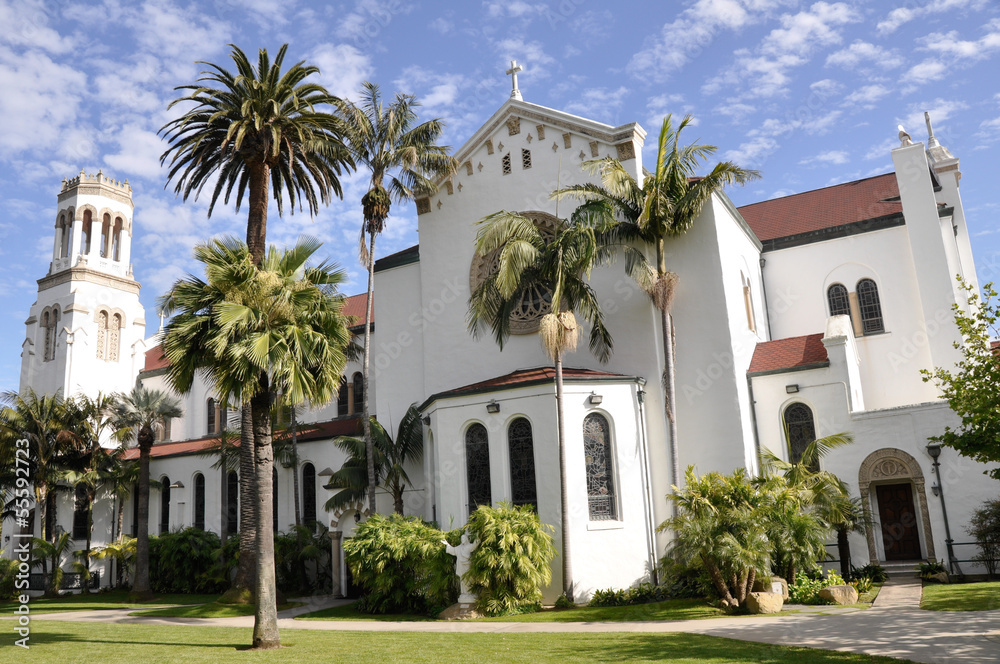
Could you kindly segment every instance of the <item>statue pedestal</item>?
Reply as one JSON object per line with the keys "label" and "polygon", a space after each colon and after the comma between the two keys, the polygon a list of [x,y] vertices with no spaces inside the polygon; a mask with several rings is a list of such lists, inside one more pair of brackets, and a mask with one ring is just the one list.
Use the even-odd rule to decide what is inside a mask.
{"label": "statue pedestal", "polygon": [[452,605],[440,613],[439,618],[447,620],[458,620],[484,617],[476,609],[474,603],[460,601]]}

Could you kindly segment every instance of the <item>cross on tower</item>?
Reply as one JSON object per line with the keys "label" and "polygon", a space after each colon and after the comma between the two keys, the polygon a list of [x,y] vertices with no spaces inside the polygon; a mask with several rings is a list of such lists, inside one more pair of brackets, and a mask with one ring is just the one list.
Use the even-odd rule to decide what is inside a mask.
{"label": "cross on tower", "polygon": [[506,74],[512,76],[512,91],[510,97],[517,100],[522,100],[520,92],[518,88],[517,73],[523,70],[523,66],[517,65],[516,60],[512,60],[510,68],[506,70]]}

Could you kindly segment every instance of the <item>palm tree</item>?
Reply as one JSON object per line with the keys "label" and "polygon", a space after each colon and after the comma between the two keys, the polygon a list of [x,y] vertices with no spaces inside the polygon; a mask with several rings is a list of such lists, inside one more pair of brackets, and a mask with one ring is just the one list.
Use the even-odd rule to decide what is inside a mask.
{"label": "palm tree", "polygon": [[591,324],[589,344],[591,352],[603,363],[611,357],[613,341],[606,327],[597,296],[588,283],[592,269],[609,258],[608,248],[599,242],[604,227],[594,225],[589,210],[580,208],[575,212],[569,224],[563,223],[551,240],[547,241],[533,221],[516,213],[501,211],[488,216],[479,222],[482,226],[477,236],[476,251],[479,256],[498,255],[498,268],[469,297],[468,327],[475,338],[488,326],[501,350],[510,334],[510,317],[528,293],[539,288],[551,291],[551,312],[541,318],[540,335],[543,347],[555,364],[558,443],[560,461],[563,583],[565,596],[572,600],[573,592],[569,538],[569,502],[566,481],[566,458],[564,426],[562,365],[564,353],[576,350],[578,334],[576,312]]}
{"label": "palm tree", "polygon": [[378,84],[364,82],[361,103],[341,102],[341,111],[347,123],[349,148],[355,162],[371,172],[369,189],[362,199],[363,223],[359,240],[360,261],[368,270],[363,361],[363,408],[362,419],[368,459],[368,503],[372,513],[376,512],[374,454],[371,428],[369,377],[371,329],[374,283],[374,248],[376,237],[383,232],[393,201],[400,203],[412,200],[419,193],[431,193],[437,189],[432,177],[450,175],[456,168],[455,160],[448,155],[450,147],[436,145],[444,126],[439,118],[417,124],[416,110],[419,104],[414,95],[398,94],[388,107],[384,107]]}
{"label": "palm tree", "polygon": [[[170,104],[195,104],[191,109],[159,130],[171,146],[161,155],[161,164],[169,158],[169,179],[176,180],[175,191],[186,200],[192,193],[197,197],[208,183],[214,182],[208,214],[209,218],[221,194],[227,205],[235,188],[237,212],[245,195],[249,200],[246,241],[256,266],[263,264],[266,247],[267,213],[272,192],[281,216],[286,192],[293,214],[297,203],[301,212],[304,202],[310,216],[317,214],[320,203],[328,204],[333,197],[342,197],[341,170],[354,168],[351,157],[342,140],[345,128],[339,116],[321,109],[341,102],[322,86],[307,80],[320,69],[300,61],[281,72],[287,48],[284,44],[272,63],[266,49],[259,50],[256,68],[238,46],[230,45],[235,74],[213,63],[200,62],[207,67],[196,84],[176,87],[188,93]],[[235,585],[252,584],[253,565],[256,558],[254,498],[259,477],[254,473],[254,440],[248,426],[241,438],[240,490],[241,514],[240,564]],[[252,422],[250,412],[241,421]]]}
{"label": "palm tree", "polygon": [[49,541],[42,538],[32,538],[31,558],[36,566],[50,565],[52,570],[44,593],[45,597],[57,597],[64,575],[62,567],[64,557],[69,550],[72,542],[70,532],[63,532]]}
{"label": "palm tree", "polygon": [[305,402],[325,404],[336,391],[345,362],[344,350],[350,340],[347,318],[342,313],[344,299],[337,290],[345,278],[344,273],[325,263],[313,268],[306,264],[321,246],[316,240],[303,239],[283,253],[272,247],[258,269],[246,244],[230,237],[196,246],[195,257],[205,265],[207,280],[191,276],[178,282],[161,301],[162,310],[176,314],[164,330],[163,351],[169,361],[168,378],[178,391],[188,391],[197,371],[204,371],[219,394],[231,395],[241,403],[251,403],[257,482],[257,563],[253,647],[263,649],[281,646],[276,617],[274,534],[271,528],[273,491],[272,474],[274,456],[271,420],[273,408]]}
{"label": "palm tree", "polygon": [[[376,484],[382,486],[392,496],[394,512],[403,515],[403,494],[407,486],[412,484],[405,470],[405,464],[420,459],[423,449],[421,416],[415,404],[410,406],[400,422],[395,441],[374,417],[371,421],[371,427],[375,457]],[[342,467],[332,475],[329,486],[341,489],[324,504],[327,510],[343,507],[351,503],[364,499],[369,490],[367,468],[367,447],[364,439],[350,436],[341,436],[334,440],[335,445],[349,456]]]}
{"label": "palm tree", "polygon": [[147,601],[152,599],[149,572],[149,501],[150,484],[149,469],[151,451],[156,433],[164,428],[168,419],[182,416],[179,399],[163,391],[136,386],[131,392],[116,396],[114,427],[119,441],[135,440],[139,450],[138,523],[136,549],[136,565],[134,581],[130,596],[136,601]]}
{"label": "palm tree", "polygon": [[602,185],[586,184],[573,186],[557,191],[555,197],[573,196],[580,198],[595,214],[603,214],[618,222],[608,235],[608,240],[621,244],[638,243],[655,248],[656,264],[650,267],[640,253],[632,252],[626,255],[626,270],[650,297],[660,316],[664,363],[662,377],[665,396],[665,412],[668,423],[671,466],[673,483],[678,485],[680,480],[675,403],[675,339],[671,310],[678,278],[666,265],[666,243],[668,238],[680,236],[689,230],[707,202],[726,185],[743,184],[761,177],[759,171],[743,169],[731,161],[718,162],[706,176],[696,176],[696,169],[717,150],[716,146],[695,143],[680,146],[680,134],[694,119],[688,114],[674,130],[672,115],[668,114],[663,120],[658,140],[656,165],[652,173],[645,173],[640,185],[617,160],[611,158],[585,162],[592,172],[600,175]]}
{"label": "palm tree", "polygon": [[135,563],[136,553],[136,539],[123,534],[116,539],[104,546],[94,550],[93,555],[95,559],[111,559],[117,562],[120,576],[127,577]]}

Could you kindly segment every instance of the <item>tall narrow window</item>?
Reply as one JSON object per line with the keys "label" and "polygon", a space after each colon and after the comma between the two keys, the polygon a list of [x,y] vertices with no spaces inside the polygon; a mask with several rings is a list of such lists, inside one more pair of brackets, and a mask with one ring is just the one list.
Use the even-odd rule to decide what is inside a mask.
{"label": "tall narrow window", "polygon": [[522,155],[522,169],[526,170],[531,168],[532,164],[531,155],[530,151],[527,149],[522,149],[521,153]]}
{"label": "tall narrow window", "polygon": [[341,376],[340,386],[338,392],[338,410],[337,414],[339,417],[343,417],[349,414],[349,399],[348,382],[346,376]]}
{"label": "tall narrow window", "polygon": [[502,157],[502,171],[504,175],[511,174],[511,157],[509,152]]}
{"label": "tall narrow window", "polygon": [[97,326],[98,326],[96,342],[96,355],[97,359],[106,359],[106,355],[107,337],[110,318],[108,311],[98,311],[97,320]]}
{"label": "tall narrow window", "polygon": [[531,423],[526,418],[518,418],[512,422],[508,429],[508,440],[510,460],[511,488],[511,498],[514,506],[531,505],[537,513],[537,491],[533,450],[533,440]]}
{"label": "tall narrow window", "polygon": [[756,332],[755,317],[753,301],[752,297],[751,284],[748,278],[741,272],[742,288],[746,314],[749,330]]}
{"label": "tall narrow window", "polygon": [[160,491],[161,504],[159,530],[160,534],[169,533],[170,521],[170,495],[171,491],[170,486],[171,482],[168,476],[161,477],[161,493]]}
{"label": "tall narrow window", "polygon": [[847,289],[843,284],[835,283],[828,288],[827,296],[830,316],[845,315],[850,316],[850,308],[849,297]]}
{"label": "tall narrow window", "polygon": [[82,237],[81,248],[82,254],[89,254],[91,250],[92,222],[92,214],[90,210],[85,210],[83,214]]}
{"label": "tall narrow window", "polygon": [[216,421],[217,412],[215,399],[210,397],[207,401],[207,415],[206,417],[207,435],[213,435],[217,432]]}
{"label": "tall narrow window", "polygon": [[278,514],[279,507],[278,492],[278,477],[276,468],[272,467],[272,512],[273,528],[274,532],[278,532],[278,521],[279,523]]}
{"label": "tall narrow window", "polygon": [[225,516],[226,522],[226,532],[229,534],[235,534],[238,530],[239,500],[239,483],[238,474],[234,471],[230,471],[227,476],[226,490],[227,494],[226,512]]}
{"label": "tall narrow window", "polygon": [[316,523],[317,508],[316,501],[316,476],[315,467],[310,463],[305,463],[302,469],[302,515],[304,523],[308,525]]}
{"label": "tall narrow window", "polygon": [[870,279],[863,279],[858,282],[856,289],[861,318],[863,334],[870,334],[884,332],[884,327],[877,285]]}
{"label": "tall narrow window", "polygon": [[584,419],[584,447],[589,514],[590,520],[613,520],[617,518],[616,494],[613,475],[612,452],[609,422],[602,414],[592,413]]}
{"label": "tall narrow window", "polygon": [[115,261],[121,261],[121,238],[123,227],[123,220],[119,217],[115,219],[114,229],[112,239],[113,244],[112,247],[112,259]]}
{"label": "tall narrow window", "polygon": [[354,413],[363,413],[364,393],[364,381],[362,373],[358,372],[353,375],[353,405]]}
{"label": "tall narrow window", "polygon": [[76,484],[73,526],[73,531],[72,536],[74,540],[85,540],[89,529],[88,518],[88,512],[89,500],[86,488],[82,483]]}
{"label": "tall narrow window", "polygon": [[488,433],[484,425],[475,422],[466,432],[466,450],[468,497],[468,508],[471,514],[479,505],[492,505]]}
{"label": "tall narrow window", "polygon": [[[790,405],[784,411],[784,421],[789,447],[789,458],[792,463],[799,463],[806,448],[816,437],[814,420],[812,410],[806,404],[797,402]],[[818,462],[813,469],[818,470]]]}
{"label": "tall narrow window", "polygon": [[99,252],[101,257],[105,258],[109,257],[109,252],[111,237],[111,218],[109,214],[105,214],[103,217]]}
{"label": "tall narrow window", "polygon": [[205,530],[205,478],[203,474],[199,473],[195,475],[194,488],[194,528],[201,530]]}
{"label": "tall narrow window", "polygon": [[61,243],[59,255],[60,258],[68,258],[70,251],[70,243],[72,235],[72,213],[68,217],[63,220],[62,227]]}
{"label": "tall narrow window", "polygon": [[44,361],[48,361],[52,359],[50,356],[50,349],[52,345],[52,339],[54,335],[54,329],[51,323],[52,314],[46,310],[42,315],[43,343],[42,356]]}
{"label": "tall narrow window", "polygon": [[119,357],[120,340],[123,320],[121,314],[114,314],[111,318],[108,333],[108,351],[107,360],[110,362],[117,362]]}

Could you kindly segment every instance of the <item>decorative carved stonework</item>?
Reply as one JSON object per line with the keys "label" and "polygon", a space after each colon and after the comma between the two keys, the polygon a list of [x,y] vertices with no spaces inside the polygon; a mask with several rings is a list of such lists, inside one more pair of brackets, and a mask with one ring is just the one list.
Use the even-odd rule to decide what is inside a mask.
{"label": "decorative carved stonework", "polygon": [[896,459],[889,458],[881,461],[874,465],[871,471],[871,476],[873,479],[896,478],[904,478],[910,476],[904,465]]}
{"label": "decorative carved stonework", "polygon": [[494,149],[493,144],[491,139],[488,139],[485,144],[486,146],[488,155],[492,155],[494,153]]}
{"label": "decorative carved stonework", "polygon": [[[537,288],[525,294],[519,306],[512,314],[510,320],[510,329],[512,334],[528,334],[536,332],[539,326],[540,318],[551,310],[551,304],[549,300],[551,293],[546,289]],[[497,270],[500,253],[496,251],[484,256],[474,255],[470,270],[470,290],[474,292],[486,278]],[[555,236],[560,222],[555,216],[543,212],[531,211],[519,213],[533,221],[546,241],[551,241]]]}
{"label": "decorative carved stonework", "polygon": [[586,155],[584,151],[582,150],[581,150],[578,156],[581,161],[585,159],[586,159]]}
{"label": "decorative carved stonework", "polygon": [[555,142],[553,142],[552,146],[552,150],[553,152],[557,152],[559,148],[558,149],[558,144]]}
{"label": "decorative carved stonework", "polygon": [[568,149],[572,147],[572,137],[571,133],[563,133],[564,148]]}
{"label": "decorative carved stonework", "polygon": [[506,122],[509,136],[516,135],[520,133],[520,118],[515,116],[511,116]]}
{"label": "decorative carved stonework", "polygon": [[482,171],[484,167],[482,163],[483,162],[479,162],[477,166],[477,170],[480,172]]}
{"label": "decorative carved stonework", "polygon": [[536,130],[537,136],[539,140],[544,140],[545,136],[545,126],[540,124],[536,126]]}
{"label": "decorative carved stonework", "polygon": [[445,182],[445,186],[447,195],[453,195],[454,193],[454,186],[451,180]]}
{"label": "decorative carved stonework", "polygon": [[[923,474],[920,465],[911,454],[896,448],[883,448],[869,454],[860,465],[858,477],[859,483],[859,490],[864,508],[871,514],[877,515],[878,511],[877,499],[872,501],[872,484],[898,483],[912,481],[915,503],[914,507],[919,515],[922,528],[921,538],[928,560],[936,558]],[[871,563],[878,563],[879,559],[876,538],[877,523],[874,527],[866,527],[866,538]]]}
{"label": "decorative carved stonework", "polygon": [[595,158],[599,156],[599,145],[598,141],[591,141],[589,145],[590,146],[591,156]]}
{"label": "decorative carved stonework", "polygon": [[138,295],[141,285],[133,279],[103,273],[86,267],[85,256],[81,256],[81,261],[77,266],[37,280],[39,293],[57,285],[67,283],[72,280],[88,282],[120,290]]}
{"label": "decorative carved stonework", "polygon": [[618,161],[624,161],[636,158],[635,157],[634,144],[630,141],[629,142],[621,143],[616,145]]}
{"label": "decorative carved stonework", "polygon": [[416,203],[417,213],[419,215],[425,214],[431,212],[431,207],[429,198],[424,197],[416,199]]}
{"label": "decorative carved stonework", "polygon": [[473,166],[470,161],[466,161],[465,163],[465,167],[467,175],[469,176],[473,175]]}
{"label": "decorative carved stonework", "polygon": [[437,207],[439,210],[443,206],[443,202],[439,199],[437,202]]}

